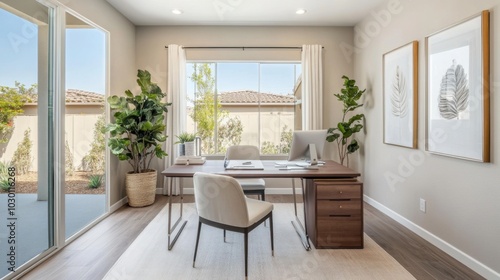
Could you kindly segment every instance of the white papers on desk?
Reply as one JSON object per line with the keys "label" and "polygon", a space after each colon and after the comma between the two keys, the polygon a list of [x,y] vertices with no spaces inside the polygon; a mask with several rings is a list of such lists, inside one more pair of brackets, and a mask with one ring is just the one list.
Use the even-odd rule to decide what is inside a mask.
{"label": "white papers on desk", "polygon": [[[309,167],[311,166],[309,162],[303,161],[276,161],[275,163],[276,167]],[[318,166],[321,166],[325,164],[326,163],[322,161],[318,161]]]}
{"label": "white papers on desk", "polygon": [[278,169],[281,170],[319,170],[320,167],[316,166],[278,166]]}
{"label": "white papers on desk", "polygon": [[264,168],[262,162],[259,160],[226,160],[225,169],[228,170],[263,170]]}
{"label": "white papers on desk", "polygon": [[278,167],[301,167],[310,166],[310,164],[304,161],[276,161],[275,164]]}

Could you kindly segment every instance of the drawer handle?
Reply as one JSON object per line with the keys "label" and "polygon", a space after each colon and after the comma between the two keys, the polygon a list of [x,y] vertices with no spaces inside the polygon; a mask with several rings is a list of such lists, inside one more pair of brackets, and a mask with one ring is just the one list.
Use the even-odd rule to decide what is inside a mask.
{"label": "drawer handle", "polygon": [[331,214],[333,215],[329,215],[329,217],[351,217],[351,215],[339,215]]}
{"label": "drawer handle", "polygon": [[343,192],[344,191],[339,191],[339,194],[342,194]]}
{"label": "drawer handle", "polygon": [[342,208],[342,205],[340,205],[339,208]]}

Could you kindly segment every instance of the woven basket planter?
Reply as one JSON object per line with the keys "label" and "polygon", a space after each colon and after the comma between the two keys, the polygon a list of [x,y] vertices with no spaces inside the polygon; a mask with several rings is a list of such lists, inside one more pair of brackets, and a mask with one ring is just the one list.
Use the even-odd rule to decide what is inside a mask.
{"label": "woven basket planter", "polygon": [[155,199],[156,188],[157,180],[157,174],[156,170],[149,170],[145,173],[126,173],[126,193],[128,197],[128,204],[132,207],[141,207],[148,206],[154,203]]}

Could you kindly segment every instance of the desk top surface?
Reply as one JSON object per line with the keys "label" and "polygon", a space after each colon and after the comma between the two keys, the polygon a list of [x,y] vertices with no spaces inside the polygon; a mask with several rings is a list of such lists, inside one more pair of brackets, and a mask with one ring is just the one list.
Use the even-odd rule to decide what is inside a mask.
{"label": "desk top surface", "polygon": [[301,169],[287,170],[281,170],[275,166],[275,160],[261,160],[265,170],[224,170],[224,160],[208,160],[202,165],[173,165],[164,170],[162,174],[167,177],[192,177],[197,172],[203,172],[230,176],[240,178],[354,178],[360,176],[360,173],[330,160],[325,160],[325,165],[321,166],[316,170]]}

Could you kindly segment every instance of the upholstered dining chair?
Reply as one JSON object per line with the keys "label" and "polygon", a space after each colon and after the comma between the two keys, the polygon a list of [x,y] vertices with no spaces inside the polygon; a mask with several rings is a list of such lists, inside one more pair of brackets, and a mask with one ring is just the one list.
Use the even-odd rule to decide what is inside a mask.
{"label": "upholstered dining chair", "polygon": [[269,218],[272,256],[274,255],[273,223],[272,218],[273,204],[265,201],[247,198],[237,180],[228,176],[198,172],[193,175],[195,204],[199,217],[198,228],[193,263],[194,268],[202,225],[204,224],[230,231],[244,233],[245,280],[248,276],[248,233]]}
{"label": "upholstered dining chair", "polygon": [[[249,145],[236,145],[228,147],[225,158],[228,160],[260,160],[260,152],[257,146]],[[264,179],[258,178],[252,178],[246,179],[237,179],[243,189],[243,192],[248,195],[249,194],[257,194],[261,200],[265,200],[265,183]]]}

